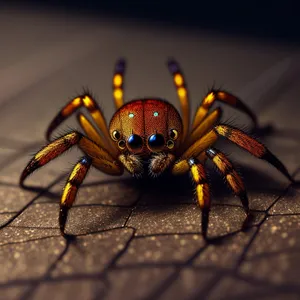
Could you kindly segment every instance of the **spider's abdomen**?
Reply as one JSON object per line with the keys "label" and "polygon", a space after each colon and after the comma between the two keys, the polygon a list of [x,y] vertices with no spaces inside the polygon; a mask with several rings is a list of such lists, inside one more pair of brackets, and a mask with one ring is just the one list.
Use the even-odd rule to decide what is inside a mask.
{"label": "spider's abdomen", "polygon": [[128,103],[121,107],[114,115],[110,123],[110,133],[112,137],[114,132],[120,133],[120,140],[126,141],[127,149],[132,152],[139,153],[143,152],[145,154],[150,152],[169,151],[175,149],[175,141],[182,132],[182,123],[180,115],[174,107],[169,103],[165,101],[157,99],[144,99],[142,100],[135,100]]}

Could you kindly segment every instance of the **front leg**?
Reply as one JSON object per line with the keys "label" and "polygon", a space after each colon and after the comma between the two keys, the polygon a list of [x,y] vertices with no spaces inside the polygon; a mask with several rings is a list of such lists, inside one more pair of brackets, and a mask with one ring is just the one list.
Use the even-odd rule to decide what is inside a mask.
{"label": "front leg", "polygon": [[197,198],[200,208],[202,212],[202,221],[201,219],[202,234],[204,239],[207,239],[207,234],[209,219],[209,215],[211,202],[210,195],[210,190],[205,170],[203,164],[197,159],[191,158],[187,160],[180,160],[173,165],[172,172],[175,175],[181,174],[189,170],[192,176],[193,181],[196,187],[195,190]]}
{"label": "front leg", "polygon": [[87,156],[83,156],[78,162],[73,169],[68,179],[64,188],[60,204],[59,221],[59,225],[61,234],[66,238],[70,236],[64,232],[69,210],[72,206],[74,202],[79,188],[92,164],[92,159]]}

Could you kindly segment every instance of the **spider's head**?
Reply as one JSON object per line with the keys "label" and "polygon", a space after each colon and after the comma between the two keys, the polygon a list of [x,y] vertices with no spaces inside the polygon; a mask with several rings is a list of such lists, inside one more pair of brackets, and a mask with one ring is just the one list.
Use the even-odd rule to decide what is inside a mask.
{"label": "spider's head", "polygon": [[154,153],[163,152],[174,152],[179,145],[180,138],[182,134],[182,121],[180,116],[176,109],[169,103],[159,99],[144,99],[142,100],[134,100],[121,107],[113,116],[110,123],[109,129],[111,137],[115,142],[118,148],[122,152],[126,152],[125,151],[143,156],[149,156]]}

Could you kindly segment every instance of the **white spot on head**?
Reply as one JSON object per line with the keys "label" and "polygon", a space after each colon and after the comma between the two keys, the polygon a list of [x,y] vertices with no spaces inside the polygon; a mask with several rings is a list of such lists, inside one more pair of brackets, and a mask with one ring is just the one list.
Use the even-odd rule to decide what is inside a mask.
{"label": "white spot on head", "polygon": [[128,117],[129,115],[129,118],[133,118],[134,117],[134,113],[129,113]]}
{"label": "white spot on head", "polygon": [[153,114],[154,117],[156,117],[160,114],[159,113],[155,111]]}

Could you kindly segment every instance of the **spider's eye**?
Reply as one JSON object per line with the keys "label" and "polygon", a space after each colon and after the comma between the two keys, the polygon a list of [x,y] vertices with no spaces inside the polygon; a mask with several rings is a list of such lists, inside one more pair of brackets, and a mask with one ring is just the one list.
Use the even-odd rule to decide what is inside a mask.
{"label": "spider's eye", "polygon": [[112,138],[114,141],[118,141],[120,139],[121,135],[119,131],[115,130],[112,132]]}
{"label": "spider's eye", "polygon": [[176,140],[178,137],[178,131],[174,129],[171,129],[169,135],[172,140]]}
{"label": "spider's eye", "polygon": [[173,149],[175,145],[174,142],[175,141],[169,140],[168,139],[167,146],[169,149]]}
{"label": "spider's eye", "polygon": [[148,139],[148,145],[152,151],[158,151],[162,149],[164,147],[165,143],[164,136],[161,134],[152,134]]}
{"label": "spider's eye", "polygon": [[133,134],[128,138],[127,142],[129,147],[133,150],[138,150],[142,148],[143,146],[143,142],[142,138],[139,135]]}
{"label": "spider's eye", "polygon": [[123,148],[124,150],[126,146],[126,142],[124,140],[120,140],[118,143],[118,147],[123,150]]}

